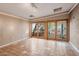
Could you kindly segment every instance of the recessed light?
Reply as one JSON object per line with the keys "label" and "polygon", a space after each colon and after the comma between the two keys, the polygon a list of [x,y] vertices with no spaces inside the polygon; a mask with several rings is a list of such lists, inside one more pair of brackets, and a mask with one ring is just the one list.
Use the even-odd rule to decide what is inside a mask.
{"label": "recessed light", "polygon": [[30,15],[29,17],[34,17],[34,15]]}

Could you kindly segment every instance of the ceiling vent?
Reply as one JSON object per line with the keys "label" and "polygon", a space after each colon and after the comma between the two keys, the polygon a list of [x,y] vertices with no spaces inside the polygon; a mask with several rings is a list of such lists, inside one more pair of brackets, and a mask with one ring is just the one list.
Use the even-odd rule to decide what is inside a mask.
{"label": "ceiling vent", "polygon": [[62,9],[62,7],[58,8],[57,8],[52,11],[56,12],[60,12]]}

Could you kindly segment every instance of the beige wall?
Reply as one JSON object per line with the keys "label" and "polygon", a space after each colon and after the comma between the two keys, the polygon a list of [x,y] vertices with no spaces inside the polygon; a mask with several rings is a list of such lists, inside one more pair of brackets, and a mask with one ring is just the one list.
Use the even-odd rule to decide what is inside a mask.
{"label": "beige wall", "polygon": [[70,25],[70,40],[73,45],[77,48],[79,49],[79,5],[71,12]]}
{"label": "beige wall", "polygon": [[3,45],[4,45],[11,42],[19,40],[21,40],[28,37],[29,33],[29,23],[27,21],[16,18],[4,15],[0,14],[0,46]]}

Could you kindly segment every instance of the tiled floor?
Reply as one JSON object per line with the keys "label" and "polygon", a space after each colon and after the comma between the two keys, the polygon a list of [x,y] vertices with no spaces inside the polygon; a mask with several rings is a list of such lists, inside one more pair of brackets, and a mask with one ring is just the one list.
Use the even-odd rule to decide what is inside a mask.
{"label": "tiled floor", "polygon": [[65,42],[58,41],[48,40],[42,39],[32,38],[30,39],[24,40],[20,42],[15,43],[11,45],[1,48],[0,49],[0,55],[3,56],[74,56],[79,55],[71,46],[69,43]]}

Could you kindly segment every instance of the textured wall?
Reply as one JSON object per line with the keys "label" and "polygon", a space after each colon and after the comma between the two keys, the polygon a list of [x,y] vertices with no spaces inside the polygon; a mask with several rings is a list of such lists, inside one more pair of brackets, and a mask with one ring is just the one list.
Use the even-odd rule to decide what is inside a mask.
{"label": "textured wall", "polygon": [[72,11],[71,15],[70,24],[70,40],[74,46],[78,48],[79,50],[79,5]]}
{"label": "textured wall", "polygon": [[1,15],[0,13],[0,46],[14,41],[23,39],[29,37],[26,35],[29,35],[29,23],[27,21],[16,18],[4,15]]}

